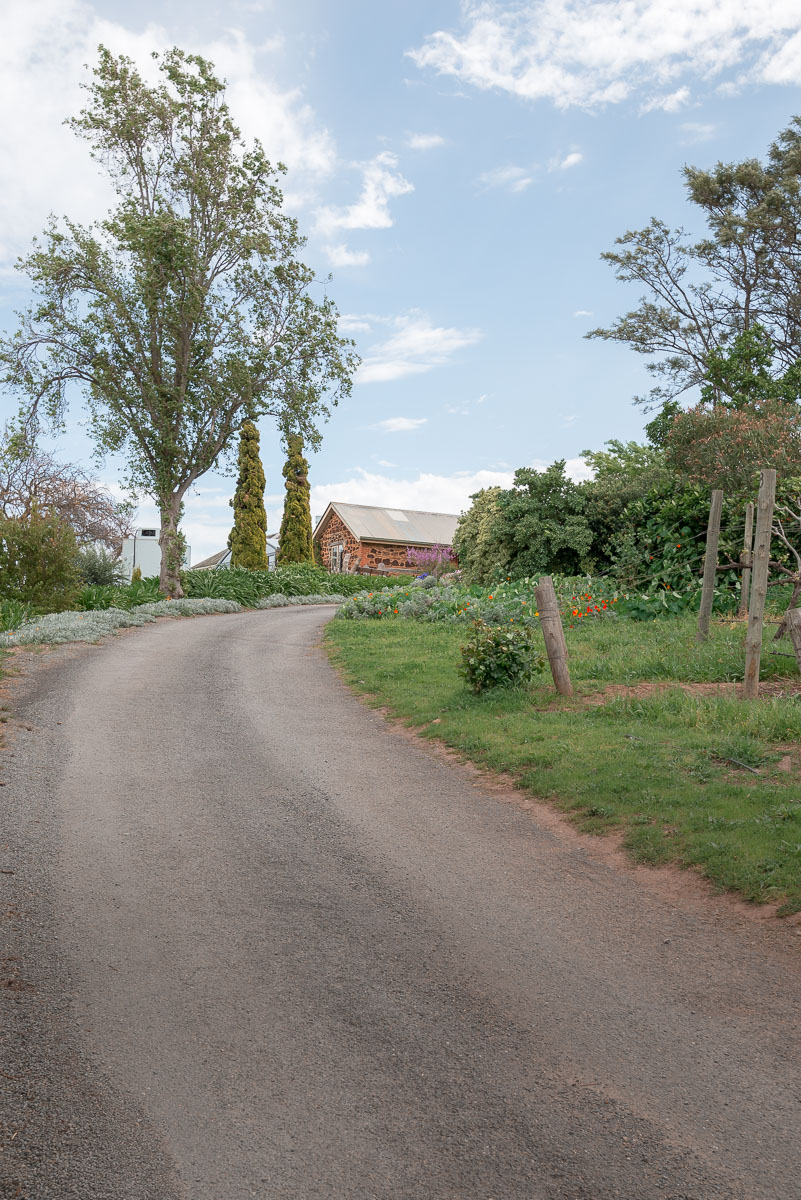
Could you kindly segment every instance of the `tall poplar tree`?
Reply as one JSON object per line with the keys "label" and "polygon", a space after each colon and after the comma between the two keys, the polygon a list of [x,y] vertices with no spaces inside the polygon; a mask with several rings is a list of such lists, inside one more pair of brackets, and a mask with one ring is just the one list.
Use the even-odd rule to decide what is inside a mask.
{"label": "tall poplar tree", "polygon": [[105,219],[89,227],[53,218],[20,267],[32,281],[36,298],[16,334],[0,343],[6,383],[23,392],[26,428],[44,416],[57,427],[63,422],[68,394],[78,385],[89,411],[89,429],[102,453],[123,454],[130,488],[153,496],[160,512],[162,560],[160,587],[165,593],[180,597],[181,539],[178,528],[185,495],[195,481],[232,452],[240,422],[269,414],[314,445],[330,405],[349,392],[356,362],[351,343],[337,334],[337,310],[329,299],[311,293],[316,277],[297,257],[304,244],[295,221],[284,212],[278,181],[285,168],[272,166],[259,143],[245,144],[225,102],[225,86],[206,59],[174,49],[156,57],[162,82],[148,85],[130,59],[101,48],[85,109],[69,123],[110,178],[118,202]]}
{"label": "tall poplar tree", "polygon": [[265,477],[259,453],[259,433],[253,422],[247,421],[241,426],[238,462],[239,469],[236,491],[231,503],[234,510],[234,525],[229,538],[229,546],[232,552],[231,565],[254,569],[268,569],[268,562],[266,548],[267,518],[264,503]]}
{"label": "tall poplar tree", "polygon": [[279,537],[279,545],[276,562],[281,565],[304,562],[313,563],[314,557],[310,503],[310,488],[308,480],[308,463],[303,454],[303,442],[300,434],[288,434],[287,439],[288,458],[283,469],[286,492],[283,516]]}

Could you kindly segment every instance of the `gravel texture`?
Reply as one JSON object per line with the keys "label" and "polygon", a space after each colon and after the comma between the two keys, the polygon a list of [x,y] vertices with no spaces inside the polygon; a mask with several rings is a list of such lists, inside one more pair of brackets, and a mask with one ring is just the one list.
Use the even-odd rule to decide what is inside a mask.
{"label": "gravel texture", "polygon": [[723,904],[672,905],[641,881],[476,785],[474,778],[396,732],[346,691],[315,644],[330,610],[294,607],[150,625],[97,646],[64,647],[34,658],[8,692],[14,731],[3,762],[0,813],[3,960],[0,1195],[28,1200],[312,1200],[801,1200],[799,940],[791,929],[772,931]]}

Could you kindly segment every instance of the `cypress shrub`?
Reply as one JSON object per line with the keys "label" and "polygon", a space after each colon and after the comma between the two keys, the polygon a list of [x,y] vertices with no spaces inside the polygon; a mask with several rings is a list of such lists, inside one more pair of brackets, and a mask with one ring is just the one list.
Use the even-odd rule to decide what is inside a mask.
{"label": "cypress shrub", "polygon": [[259,454],[259,433],[252,421],[245,421],[241,427],[238,460],[238,477],[236,491],[231,503],[234,510],[234,524],[228,543],[232,553],[232,566],[253,569],[268,569],[268,562],[266,548],[267,518],[264,503],[265,477]]}
{"label": "cypress shrub", "polygon": [[313,563],[314,558],[310,504],[310,489],[308,479],[308,463],[303,454],[303,445],[301,437],[295,433],[287,436],[288,459],[283,469],[286,491],[283,516],[279,537],[277,565],[287,565],[293,563]]}

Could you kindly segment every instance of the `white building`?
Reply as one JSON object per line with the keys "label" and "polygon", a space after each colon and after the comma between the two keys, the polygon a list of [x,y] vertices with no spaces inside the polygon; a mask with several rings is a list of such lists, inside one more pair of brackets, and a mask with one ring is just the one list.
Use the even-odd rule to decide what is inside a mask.
{"label": "white building", "polygon": [[[139,567],[143,578],[161,575],[161,548],[159,544],[159,529],[151,527],[136,530],[133,536],[123,539],[121,558],[127,578],[130,582],[134,570]],[[191,548],[187,546],[182,564],[185,568],[189,567],[191,558]]]}

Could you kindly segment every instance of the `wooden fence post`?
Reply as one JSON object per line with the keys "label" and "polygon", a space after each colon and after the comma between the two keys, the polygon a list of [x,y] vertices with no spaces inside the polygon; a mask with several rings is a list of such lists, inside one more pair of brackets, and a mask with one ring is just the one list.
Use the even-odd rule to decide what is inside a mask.
{"label": "wooden fence post", "polygon": [[761,472],[757,511],[755,543],[754,548],[746,646],[746,660],[742,699],[754,699],[758,696],[764,613],[766,601],[773,513],[775,503],[776,469],[765,469]]}
{"label": "wooden fence post", "polygon": [[712,490],[706,542],[701,603],[700,603],[696,641],[703,642],[708,638],[715,586],[723,494],[721,489]]}
{"label": "wooden fence post", "polygon": [[534,592],[539,613],[539,617],[554,683],[559,694],[567,696],[574,695],[567,664],[567,647],[552,578],[546,575],[540,581]]}
{"label": "wooden fence post", "polygon": [[794,608],[787,613],[785,619],[795,654],[798,667],[801,672],[801,609]]}
{"label": "wooden fence post", "polygon": [[754,507],[753,502],[749,502],[746,507],[745,522],[744,545],[741,560],[743,567],[741,578],[741,594],[737,617],[746,617],[748,609],[751,575],[753,536],[753,523]]}

